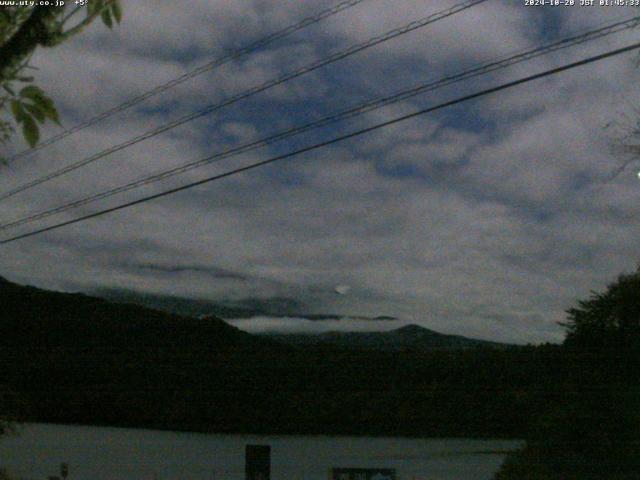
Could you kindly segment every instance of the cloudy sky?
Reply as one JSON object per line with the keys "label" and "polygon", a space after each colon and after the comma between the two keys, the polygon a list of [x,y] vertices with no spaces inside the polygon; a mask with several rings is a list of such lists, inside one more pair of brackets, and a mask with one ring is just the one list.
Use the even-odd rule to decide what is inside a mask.
{"label": "cloudy sky", "polygon": [[[518,343],[562,340],[563,311],[639,262],[640,163],[635,161],[610,181],[611,174],[627,157],[612,154],[610,144],[638,117],[638,54],[631,53],[424,116],[335,145],[109,215],[0,247],[0,274],[16,282],[72,291],[111,287],[213,300],[282,297],[295,299],[311,312],[393,316],[443,332]],[[638,12],[631,8],[575,7],[526,7],[523,1],[490,1],[298,78],[107,157],[91,165],[0,202],[2,223],[278,132],[370,99],[440,78]],[[38,82],[55,100],[66,128],[335,3],[329,0],[191,0],[179,3],[144,0],[124,3],[125,19],[111,32],[100,23],[57,49],[38,51],[33,60]],[[200,76],[2,169],[0,191],[4,192],[134,136],[387,31],[460,2],[445,0],[365,0],[360,4],[257,52]],[[637,28],[425,95],[131,192],[3,233],[3,238],[255,162],[497,84],[638,41]],[[8,154],[25,148],[16,135]],[[53,126],[45,129],[44,137],[61,131]]]}

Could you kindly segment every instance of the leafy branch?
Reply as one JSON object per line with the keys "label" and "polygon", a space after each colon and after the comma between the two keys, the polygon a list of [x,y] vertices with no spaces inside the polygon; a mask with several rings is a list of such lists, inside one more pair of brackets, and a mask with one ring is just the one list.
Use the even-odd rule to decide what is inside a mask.
{"label": "leafy branch", "polygon": [[52,100],[38,87],[34,85],[30,85],[21,89],[19,95],[14,97],[11,101],[11,108],[15,121],[22,126],[23,134],[30,147],[34,147],[39,139],[39,132],[38,123],[44,123],[47,118],[60,125],[58,113]]}
{"label": "leafy branch", "polygon": [[[14,125],[20,128],[25,139],[32,149],[37,143],[40,136],[39,126],[48,119],[60,125],[59,116],[53,101],[40,88],[33,84],[34,78],[25,74],[26,70],[34,68],[29,65],[30,58],[38,47],[50,48],[58,45],[83,31],[98,18],[110,29],[122,20],[122,8],[120,0],[93,0],[73,9],[70,13],[66,13],[67,6],[52,7],[16,6],[3,8],[0,13],[0,144],[7,144],[15,130]],[[83,19],[70,26],[72,21],[82,9],[87,12]]]}

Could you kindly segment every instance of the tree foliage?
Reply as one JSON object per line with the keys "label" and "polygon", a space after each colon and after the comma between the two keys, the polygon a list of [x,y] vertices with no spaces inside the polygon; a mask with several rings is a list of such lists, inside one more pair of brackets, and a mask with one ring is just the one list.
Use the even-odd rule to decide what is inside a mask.
{"label": "tree foliage", "polygon": [[[42,89],[33,84],[35,78],[28,73],[34,68],[30,65],[30,58],[38,47],[51,48],[57,46],[81,32],[98,17],[107,27],[112,28],[114,22],[119,23],[122,17],[122,10],[120,0],[93,0],[81,2],[74,9],[67,5],[59,6],[6,6],[0,9],[0,97],[0,144],[6,144],[18,126],[28,144],[33,148],[39,140],[39,125],[48,120],[60,123],[57,111],[53,102]],[[85,14],[81,20],[76,20],[83,10]]]}
{"label": "tree foliage", "polygon": [[640,267],[634,274],[620,275],[615,283],[610,284],[604,292],[592,292],[590,298],[579,302],[577,307],[567,310],[568,320],[563,324],[567,331],[565,345],[583,349],[606,349],[627,350],[640,347],[638,343],[640,339]]}
{"label": "tree foliage", "polygon": [[557,378],[555,388],[560,394],[559,400],[548,405],[545,412],[533,419],[528,435],[526,447],[509,457],[495,478],[497,480],[597,480],[605,478],[613,480],[636,480],[640,471],[640,385],[637,380],[640,366],[640,268],[635,273],[622,275],[602,292],[592,292],[590,297],[567,311],[567,321],[563,324],[567,332],[560,360],[564,374]]}

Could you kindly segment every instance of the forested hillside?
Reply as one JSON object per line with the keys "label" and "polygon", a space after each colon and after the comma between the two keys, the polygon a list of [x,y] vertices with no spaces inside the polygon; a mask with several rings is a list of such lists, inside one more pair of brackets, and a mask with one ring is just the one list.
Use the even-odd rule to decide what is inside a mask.
{"label": "forested hillside", "polygon": [[117,304],[83,295],[51,292],[3,281],[0,285],[0,375],[4,392],[12,392],[12,409],[22,420],[130,426],[200,431],[231,432],[382,434],[387,435],[517,437],[523,434],[527,418],[558,395],[549,381],[562,370],[556,346],[499,349],[487,348],[430,352],[408,350],[392,351],[352,351],[335,347],[297,348],[246,334],[214,318],[201,320],[171,315],[137,306]]}

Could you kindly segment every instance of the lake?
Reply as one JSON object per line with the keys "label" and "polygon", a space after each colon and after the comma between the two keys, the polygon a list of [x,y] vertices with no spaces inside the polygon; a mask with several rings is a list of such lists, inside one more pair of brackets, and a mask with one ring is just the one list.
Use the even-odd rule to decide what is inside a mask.
{"label": "lake", "polygon": [[17,478],[43,479],[60,474],[60,464],[65,461],[69,466],[69,480],[163,480],[168,479],[195,480],[244,480],[245,445],[250,444],[271,445],[272,480],[328,480],[330,468],[388,468],[397,470],[397,480],[489,480],[505,458],[504,451],[517,448],[521,442],[500,440],[430,439],[312,436],[280,436],[202,434],[130,429],[40,424],[25,424],[18,428],[18,434],[0,437],[0,468],[5,468]]}

